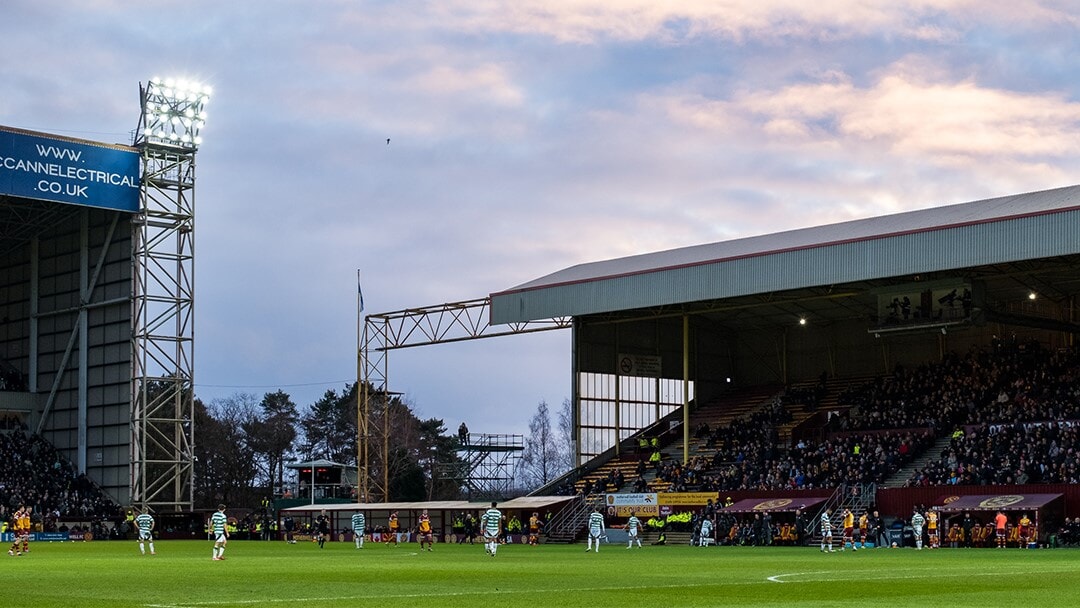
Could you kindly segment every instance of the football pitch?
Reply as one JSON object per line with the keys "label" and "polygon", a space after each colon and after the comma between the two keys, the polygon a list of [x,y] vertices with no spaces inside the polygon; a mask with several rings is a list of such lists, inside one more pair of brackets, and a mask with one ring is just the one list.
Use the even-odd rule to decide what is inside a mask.
{"label": "football pitch", "polygon": [[605,544],[599,553],[585,553],[583,545],[501,546],[495,558],[487,556],[482,545],[436,545],[434,552],[420,552],[415,544],[392,547],[368,542],[361,551],[349,543],[329,543],[322,549],[311,543],[231,541],[223,561],[212,561],[210,541],[157,541],[157,555],[140,555],[135,541],[80,543],[36,543],[28,555],[4,558],[0,573],[6,605],[18,608],[61,607],[218,608],[241,607],[337,608],[356,606],[402,607],[433,606],[460,607],[516,606],[534,608],[581,606],[588,608],[746,606],[884,606],[893,607],[1080,606],[1080,551],[1069,549],[1043,550],[949,549],[930,550],[876,549],[821,554],[816,548],[651,546],[627,551],[623,545]]}

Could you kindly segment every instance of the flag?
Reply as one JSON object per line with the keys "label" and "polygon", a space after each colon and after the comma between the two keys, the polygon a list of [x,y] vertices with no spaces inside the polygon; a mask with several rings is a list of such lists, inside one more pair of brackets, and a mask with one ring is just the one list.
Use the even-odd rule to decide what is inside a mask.
{"label": "flag", "polygon": [[364,308],[364,302],[361,283],[360,280],[360,272],[358,269],[358,312],[363,312]]}

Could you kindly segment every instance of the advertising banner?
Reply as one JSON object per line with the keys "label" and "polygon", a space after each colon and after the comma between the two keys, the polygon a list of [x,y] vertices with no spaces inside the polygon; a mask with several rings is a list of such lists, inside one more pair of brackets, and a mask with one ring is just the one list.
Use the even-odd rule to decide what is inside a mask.
{"label": "advertising banner", "polygon": [[136,151],[87,142],[80,142],[0,129],[0,194],[48,201],[132,212],[139,211],[139,155]]}
{"label": "advertising banner", "polygon": [[660,507],[655,504],[650,505],[626,505],[616,506],[612,505],[607,507],[607,516],[612,517],[628,517],[633,514],[640,518],[654,517],[660,515]]}
{"label": "advertising banner", "polygon": [[715,504],[719,497],[719,492],[682,492],[680,493],[658,493],[658,504],[662,505],[681,506],[705,506],[710,498]]}
{"label": "advertising banner", "polygon": [[[30,535],[30,542],[56,542],[77,541],[88,541],[93,539],[93,535],[89,532],[32,532]],[[0,543],[5,543],[14,542],[14,533],[10,532],[5,532],[0,535]]]}
{"label": "advertising banner", "polygon": [[629,493],[625,494],[606,494],[606,504],[609,506],[645,506],[657,504],[657,493]]}

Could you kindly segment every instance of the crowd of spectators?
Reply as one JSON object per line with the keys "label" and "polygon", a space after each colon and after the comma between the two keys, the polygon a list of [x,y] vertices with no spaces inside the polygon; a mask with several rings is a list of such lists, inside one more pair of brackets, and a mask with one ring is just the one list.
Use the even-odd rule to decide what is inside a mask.
{"label": "crowd of spectators", "polygon": [[922,365],[911,369],[900,366],[891,374],[846,392],[838,398],[840,403],[851,406],[849,415],[839,421],[839,430],[856,430],[928,428],[937,433],[950,431],[960,425],[984,423],[996,424],[1020,421],[1075,419],[1080,414],[1077,381],[1080,377],[1080,361],[1073,350],[1048,351],[1036,341],[1010,345],[996,340],[991,349],[972,348],[966,355],[949,354],[939,363]]}
{"label": "crowd of spectators", "polygon": [[[988,348],[973,348],[963,355],[949,354],[940,362],[910,368],[898,366],[892,374],[847,390],[837,398],[846,414],[832,417],[825,440],[800,442],[786,451],[778,443],[778,428],[791,420],[791,406],[809,403],[814,410],[826,391],[825,380],[801,392],[788,392],[759,411],[722,427],[696,426],[694,435],[703,441],[705,456],[694,456],[685,464],[678,459],[660,460],[656,454],[649,462],[665,491],[719,491],[828,488],[844,484],[882,483],[927,450],[937,436],[957,430],[951,444],[938,459],[916,472],[907,485],[1019,483],[1080,483],[1080,428],[1073,424],[1080,421],[1080,357],[1071,349],[1048,350],[1036,342],[1016,343],[997,340]],[[625,485],[607,479],[586,488],[590,492],[617,491]],[[645,491],[644,464],[632,484],[634,491]]]}
{"label": "crowd of spectators", "polygon": [[1080,456],[1077,452],[1080,414],[1080,360],[1072,349],[1050,352],[1031,345],[1020,357],[1013,353],[992,362],[990,377],[996,381],[991,388],[991,396],[971,413],[954,432],[950,443],[937,458],[915,472],[907,482],[908,486],[1049,483],[1077,483],[1080,479]]}
{"label": "crowd of spectators", "polygon": [[1080,443],[1080,427],[1076,421],[1056,422],[1041,423],[1018,423],[1010,425],[982,425],[967,432],[958,431],[939,458],[918,469],[907,482],[907,486],[1017,484],[1040,483],[1080,483],[1080,453],[1076,450]]}
{"label": "crowd of spectators", "polygon": [[1080,546],[1080,517],[1076,518],[1070,518],[1066,517],[1057,532],[1057,542],[1059,546]]}
{"label": "crowd of spectators", "polygon": [[593,494],[601,494],[611,492],[617,492],[621,490],[625,483],[624,475],[620,469],[616,468],[608,472],[606,476],[598,478],[594,480],[585,480],[582,493],[586,495]]}
{"label": "crowd of spectators", "polygon": [[912,430],[838,435],[816,443],[801,441],[785,453],[777,447],[777,427],[791,420],[791,412],[778,400],[754,415],[737,421],[727,427],[712,430],[705,445],[716,449],[708,464],[695,457],[685,467],[673,462],[665,464],[662,475],[675,491],[690,489],[714,491],[785,489],[812,489],[846,484],[880,483],[904,466],[931,442],[931,434],[925,430]]}
{"label": "crowd of spectators", "polygon": [[915,431],[868,433],[837,436],[818,442],[801,442],[782,455],[766,457],[773,452],[766,450],[750,453],[751,457],[731,462],[719,462],[708,472],[701,475],[702,482],[697,489],[709,491],[758,490],[792,489],[797,490],[833,487],[845,484],[859,484],[880,483],[909,463],[914,456],[924,450],[933,440],[928,431]]}
{"label": "crowd of spectators", "polygon": [[[722,491],[757,489],[812,489],[846,484],[882,483],[922,453],[940,433],[967,425],[976,425],[967,436],[960,434],[940,460],[917,472],[910,484],[1074,482],[1078,480],[1077,430],[1068,421],[1080,419],[1080,360],[1072,350],[1049,351],[1035,342],[1007,345],[999,340],[989,349],[973,349],[963,356],[949,354],[942,362],[910,368],[898,367],[893,374],[847,391],[838,399],[851,407],[849,415],[836,417],[827,439],[815,442],[801,441],[785,453],[777,447],[777,428],[791,417],[780,399],[760,412],[721,428],[697,427],[696,432],[714,452],[708,463],[698,456],[685,465],[672,461],[663,462],[657,473],[671,491],[699,490]],[[817,386],[791,403],[810,398],[816,403],[822,396]],[[1055,424],[1030,424],[1050,420]]]}
{"label": "crowd of spectators", "polygon": [[79,473],[50,443],[39,436],[17,430],[0,433],[0,505],[9,513],[23,504],[33,508],[34,524],[41,524],[43,531],[55,530],[58,520],[79,520],[83,521],[114,520],[121,514],[118,506],[84,475]]}

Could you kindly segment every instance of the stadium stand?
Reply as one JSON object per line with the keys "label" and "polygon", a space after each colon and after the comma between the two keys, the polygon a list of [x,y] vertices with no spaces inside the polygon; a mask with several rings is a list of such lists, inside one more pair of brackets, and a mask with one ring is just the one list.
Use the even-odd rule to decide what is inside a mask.
{"label": "stadium stand", "polygon": [[[995,343],[960,354],[946,354],[941,361],[910,368],[898,367],[890,374],[872,378],[822,379],[785,389],[759,387],[754,395],[698,408],[691,415],[690,461],[682,463],[681,433],[671,433],[670,445],[652,448],[646,435],[632,437],[628,443],[642,448],[626,451],[577,481],[571,490],[587,495],[605,492],[686,491],[826,490],[843,487],[1016,484],[1037,483],[1080,483],[1080,359],[1072,349],[1050,350],[1037,343]],[[791,534],[784,537],[780,521],[765,532],[766,523],[717,514],[717,544],[793,543]],[[1080,523],[1073,523],[1058,532],[1062,543],[1078,542]],[[653,450],[661,452],[659,466],[650,462]]]}

